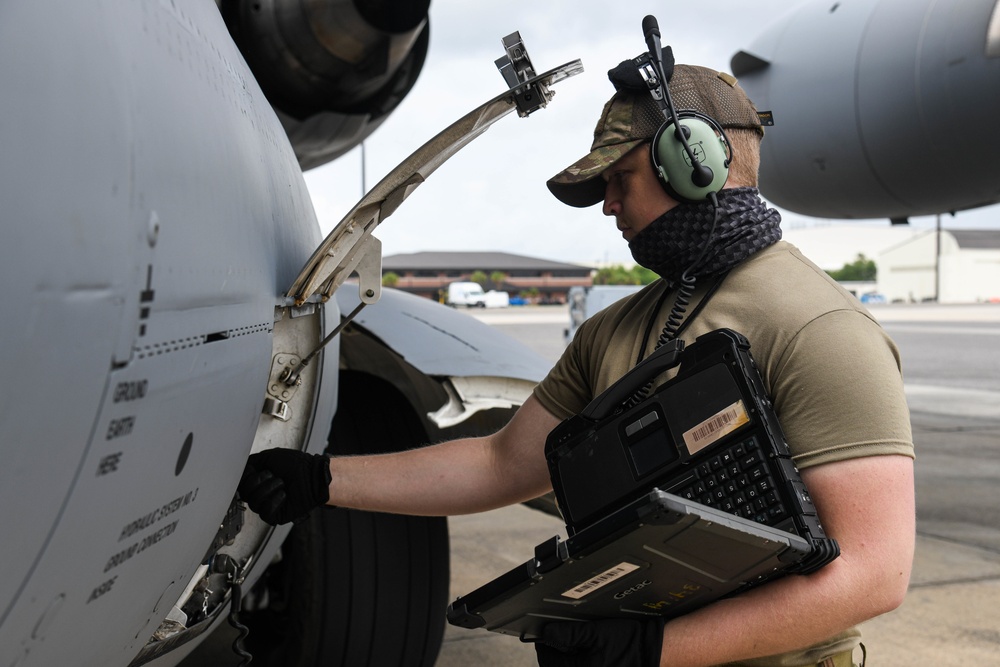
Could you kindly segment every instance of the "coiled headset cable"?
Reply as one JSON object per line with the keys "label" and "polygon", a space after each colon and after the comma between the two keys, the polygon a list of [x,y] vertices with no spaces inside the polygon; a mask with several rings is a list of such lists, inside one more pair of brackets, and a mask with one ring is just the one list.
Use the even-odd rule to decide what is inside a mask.
{"label": "coiled headset cable", "polygon": [[[699,255],[682,273],[674,302],[661,332],[654,347],[654,351],[676,338],[701,310],[719,287],[728,273],[724,272],[718,276],[715,282],[688,318],[684,318],[697,285],[697,278],[693,273],[704,260],[713,239],[720,215],[717,194],[711,191],[708,195],[713,207],[713,220],[708,237]],[[653,387],[655,378],[649,381],[632,395],[624,404],[624,409],[630,409],[646,398]],[[637,366],[644,359],[653,323],[652,317],[645,333],[636,363]],[[664,292],[653,311],[653,317],[658,312],[669,291],[669,286]]]}

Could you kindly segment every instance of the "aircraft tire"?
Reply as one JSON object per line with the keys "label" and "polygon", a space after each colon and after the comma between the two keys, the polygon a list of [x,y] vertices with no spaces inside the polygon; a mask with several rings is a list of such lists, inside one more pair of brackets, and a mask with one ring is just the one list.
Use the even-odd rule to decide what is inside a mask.
{"label": "aircraft tire", "polygon": [[[267,644],[251,650],[265,664],[295,667],[368,665],[372,667],[433,666],[440,650],[449,595],[450,568],[447,521],[442,517],[413,517],[325,507],[294,527],[282,548],[283,559],[265,573],[270,600],[268,612],[251,615],[251,640],[255,634]],[[374,377],[346,371],[341,374],[340,401],[330,437],[330,452],[340,454],[388,451],[392,448],[410,447],[427,442],[418,418],[394,387]]]}

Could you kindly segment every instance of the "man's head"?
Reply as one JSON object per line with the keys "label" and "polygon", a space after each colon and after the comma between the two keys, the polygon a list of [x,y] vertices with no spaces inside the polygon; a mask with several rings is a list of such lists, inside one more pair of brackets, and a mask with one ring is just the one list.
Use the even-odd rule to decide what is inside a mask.
{"label": "man's head", "polygon": [[[648,144],[664,121],[663,112],[647,92],[619,90],[605,106],[594,133],[594,141],[590,153],[548,181],[549,190],[559,199],[570,206],[585,207],[603,201],[606,181],[601,175],[637,147]],[[677,111],[693,110],[714,118],[724,128],[733,148],[733,158],[727,187],[756,185],[759,159],[759,142],[763,132],[757,111],[732,76],[702,67],[686,65],[676,65],[669,86]]]}

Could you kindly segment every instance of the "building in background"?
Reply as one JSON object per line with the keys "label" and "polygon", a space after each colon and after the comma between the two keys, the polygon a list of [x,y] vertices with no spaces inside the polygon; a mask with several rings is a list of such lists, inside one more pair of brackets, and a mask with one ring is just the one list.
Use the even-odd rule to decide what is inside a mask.
{"label": "building in background", "polygon": [[[875,260],[877,271],[876,283],[844,283],[862,301],[873,299],[895,302],[937,301],[941,303],[968,303],[1000,301],[1000,230],[978,229],[969,230],[947,229],[938,230],[886,225],[838,224],[784,230],[784,238],[796,245],[824,270],[833,271],[857,259],[859,255]],[[527,294],[529,302],[565,303],[571,287],[590,287],[593,283],[593,269],[586,266],[500,252],[421,252],[387,256],[383,260],[382,275],[395,274],[394,288],[439,301],[451,282],[481,279],[486,290],[506,291],[513,298]]]}
{"label": "building in background", "polygon": [[923,232],[908,225],[891,225],[883,221],[873,222],[827,223],[810,226],[782,225],[783,239],[798,247],[804,255],[825,271],[835,271],[854,261],[861,255],[873,260],[884,250],[902,243]]}
{"label": "building in background", "polygon": [[592,284],[592,271],[590,267],[500,252],[420,252],[393,255],[383,258],[382,269],[383,278],[389,274],[397,276],[392,287],[438,301],[449,283],[459,281],[471,281],[476,273],[486,276],[485,288],[508,292],[511,297],[529,295],[531,301],[546,303],[566,303],[569,289],[575,286],[588,286]]}
{"label": "building in background", "polygon": [[906,302],[935,301],[941,303],[966,303],[1000,301],[1000,230],[932,230],[923,231],[909,239],[882,251],[876,258],[878,291],[890,302]]}
{"label": "building in background", "polygon": [[1000,299],[1000,230],[980,229],[941,229],[940,249],[936,230],[903,225],[837,222],[824,225],[783,229],[783,238],[800,248],[804,254],[825,270],[834,271],[857,259],[861,255],[876,262],[877,275],[874,283],[841,283],[862,300],[871,299],[899,302],[938,301],[942,303],[974,303]]}

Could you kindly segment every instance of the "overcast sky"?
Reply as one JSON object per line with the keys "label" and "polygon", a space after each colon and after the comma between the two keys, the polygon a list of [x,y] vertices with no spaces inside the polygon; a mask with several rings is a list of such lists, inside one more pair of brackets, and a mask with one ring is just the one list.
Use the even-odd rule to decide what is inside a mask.
{"label": "overcast sky", "polygon": [[[425,251],[500,251],[576,263],[632,263],[626,244],[599,206],[579,210],[562,205],[549,194],[544,181],[588,152],[599,112],[613,92],[606,71],[645,50],[640,21],[647,13],[657,16],[664,43],[672,45],[677,60],[728,71],[731,54],[748,46],[766,26],[798,3],[787,0],[704,0],[683,3],[672,0],[503,0],[432,0],[430,49],[424,69],[410,95],[365,144],[366,184],[370,189],[399,162],[455,120],[506,89],[493,61],[503,54],[501,38],[518,29],[538,72],[580,58],[586,71],[553,87],[557,94],[549,106],[524,119],[510,113],[441,167],[375,233],[383,241],[383,255]],[[305,173],[324,235],[332,228],[362,195],[360,148],[334,162]],[[998,206],[960,215],[945,224],[952,227],[1000,227]],[[782,210],[785,229],[817,222]],[[934,218],[912,219],[914,226],[934,226]]]}

